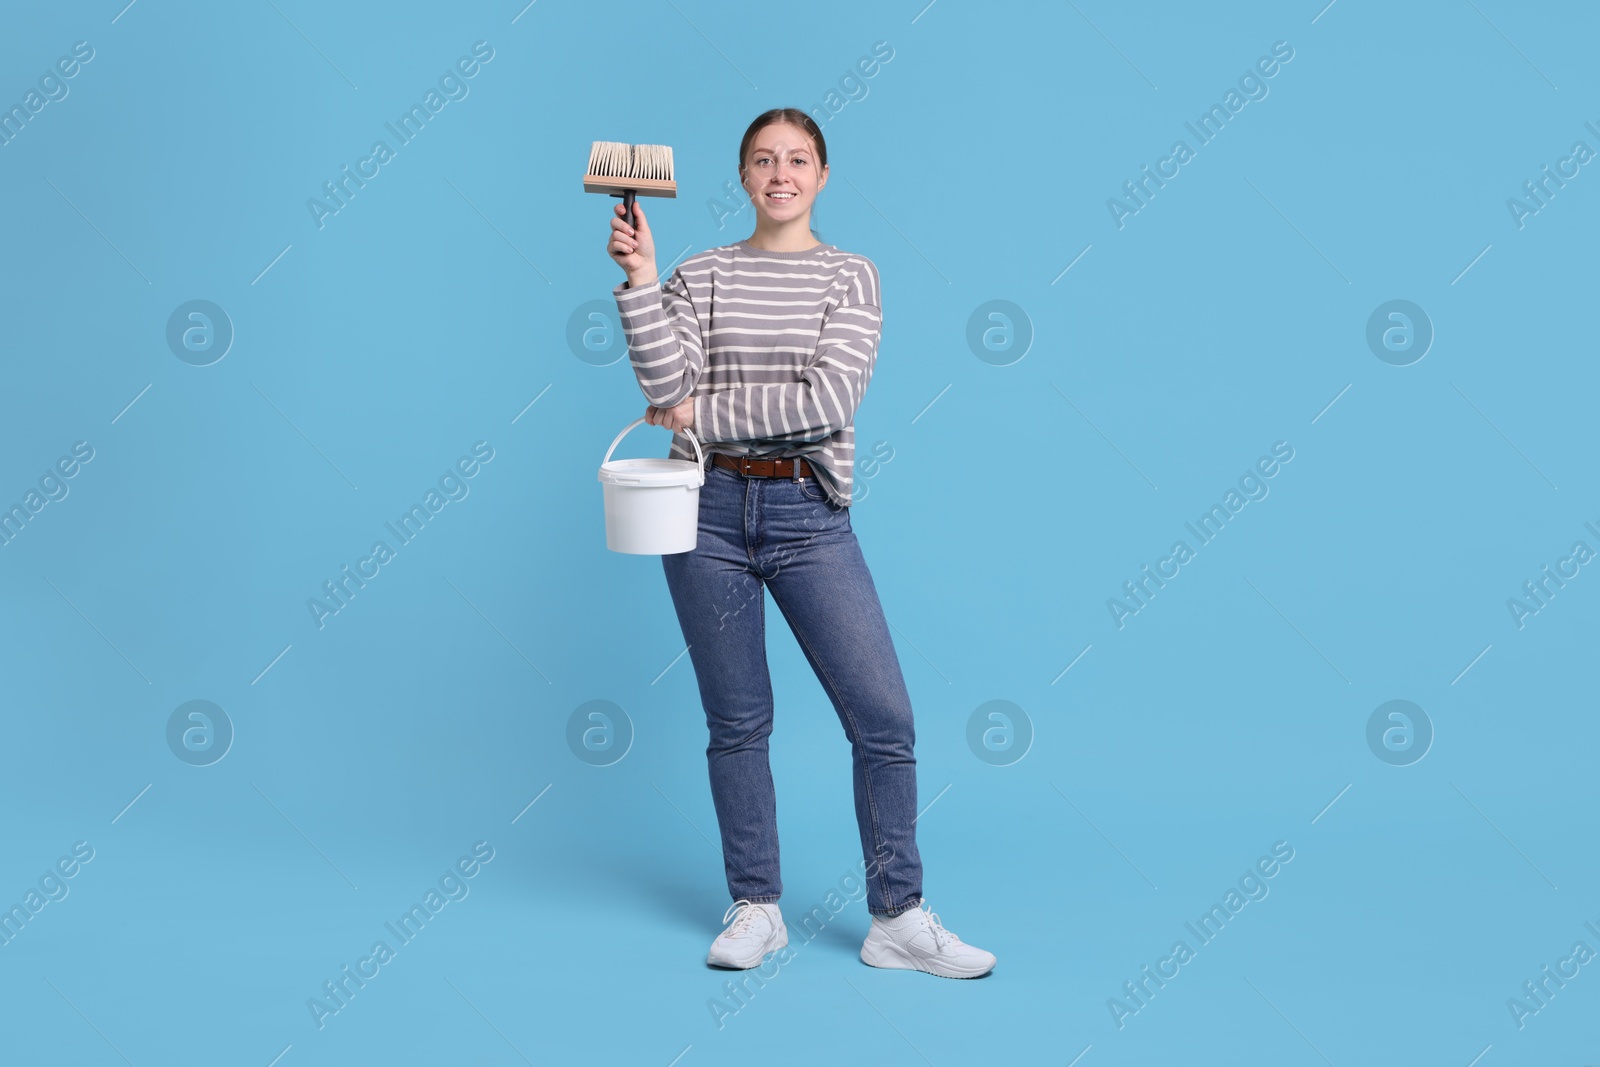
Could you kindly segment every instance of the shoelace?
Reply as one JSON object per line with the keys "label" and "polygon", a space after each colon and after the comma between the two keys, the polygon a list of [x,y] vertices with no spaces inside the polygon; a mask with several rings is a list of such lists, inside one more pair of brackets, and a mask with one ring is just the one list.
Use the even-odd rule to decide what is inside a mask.
{"label": "shoelace", "polygon": [[961,944],[959,937],[943,927],[937,914],[931,910],[927,901],[923,899],[918,908],[922,910],[927,922],[927,927],[934,939],[937,952],[942,950],[947,943]]}
{"label": "shoelace", "polygon": [[725,924],[733,917],[733,924],[725,930],[723,936],[728,937],[735,937],[746,933],[759,912],[764,914],[764,909],[759,908],[752,902],[742,898],[733,903],[725,912],[723,920]]}

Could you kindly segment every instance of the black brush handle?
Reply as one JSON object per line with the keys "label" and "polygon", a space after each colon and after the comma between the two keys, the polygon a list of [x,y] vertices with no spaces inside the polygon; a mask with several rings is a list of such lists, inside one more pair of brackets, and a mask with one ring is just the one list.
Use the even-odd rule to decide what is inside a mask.
{"label": "black brush handle", "polygon": [[626,190],[623,195],[623,201],[625,210],[624,219],[625,224],[631,228],[634,226],[634,210],[635,192],[632,190]]}

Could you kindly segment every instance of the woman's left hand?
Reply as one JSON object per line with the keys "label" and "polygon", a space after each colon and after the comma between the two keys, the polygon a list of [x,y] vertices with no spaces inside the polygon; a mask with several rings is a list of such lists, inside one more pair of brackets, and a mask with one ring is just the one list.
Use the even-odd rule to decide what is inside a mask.
{"label": "woman's left hand", "polygon": [[659,425],[674,431],[680,431],[693,425],[694,417],[695,398],[691,396],[672,408],[664,408],[651,405],[646,408],[645,419],[651,425]]}

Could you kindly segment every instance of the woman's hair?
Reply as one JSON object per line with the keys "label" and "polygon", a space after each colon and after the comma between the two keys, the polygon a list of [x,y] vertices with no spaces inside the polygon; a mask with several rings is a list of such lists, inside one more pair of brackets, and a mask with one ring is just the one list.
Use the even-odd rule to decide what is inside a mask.
{"label": "woman's hair", "polygon": [[[756,134],[766,126],[778,123],[789,123],[801,128],[812,140],[816,149],[816,166],[819,177],[823,167],[827,166],[827,148],[821,129],[807,112],[791,107],[772,108],[756,117],[746,130],[740,145],[738,170],[742,183],[746,169],[746,158]],[[813,226],[810,232],[821,242],[820,235]]]}

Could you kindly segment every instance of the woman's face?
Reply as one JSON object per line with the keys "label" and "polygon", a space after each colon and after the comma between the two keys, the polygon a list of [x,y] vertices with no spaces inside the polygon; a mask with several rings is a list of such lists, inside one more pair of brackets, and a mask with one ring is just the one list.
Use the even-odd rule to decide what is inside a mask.
{"label": "woman's face", "polygon": [[826,184],[827,168],[817,166],[811,140],[804,131],[790,123],[773,123],[756,132],[745,161],[744,185],[762,216],[776,223],[806,217],[817,193]]}

